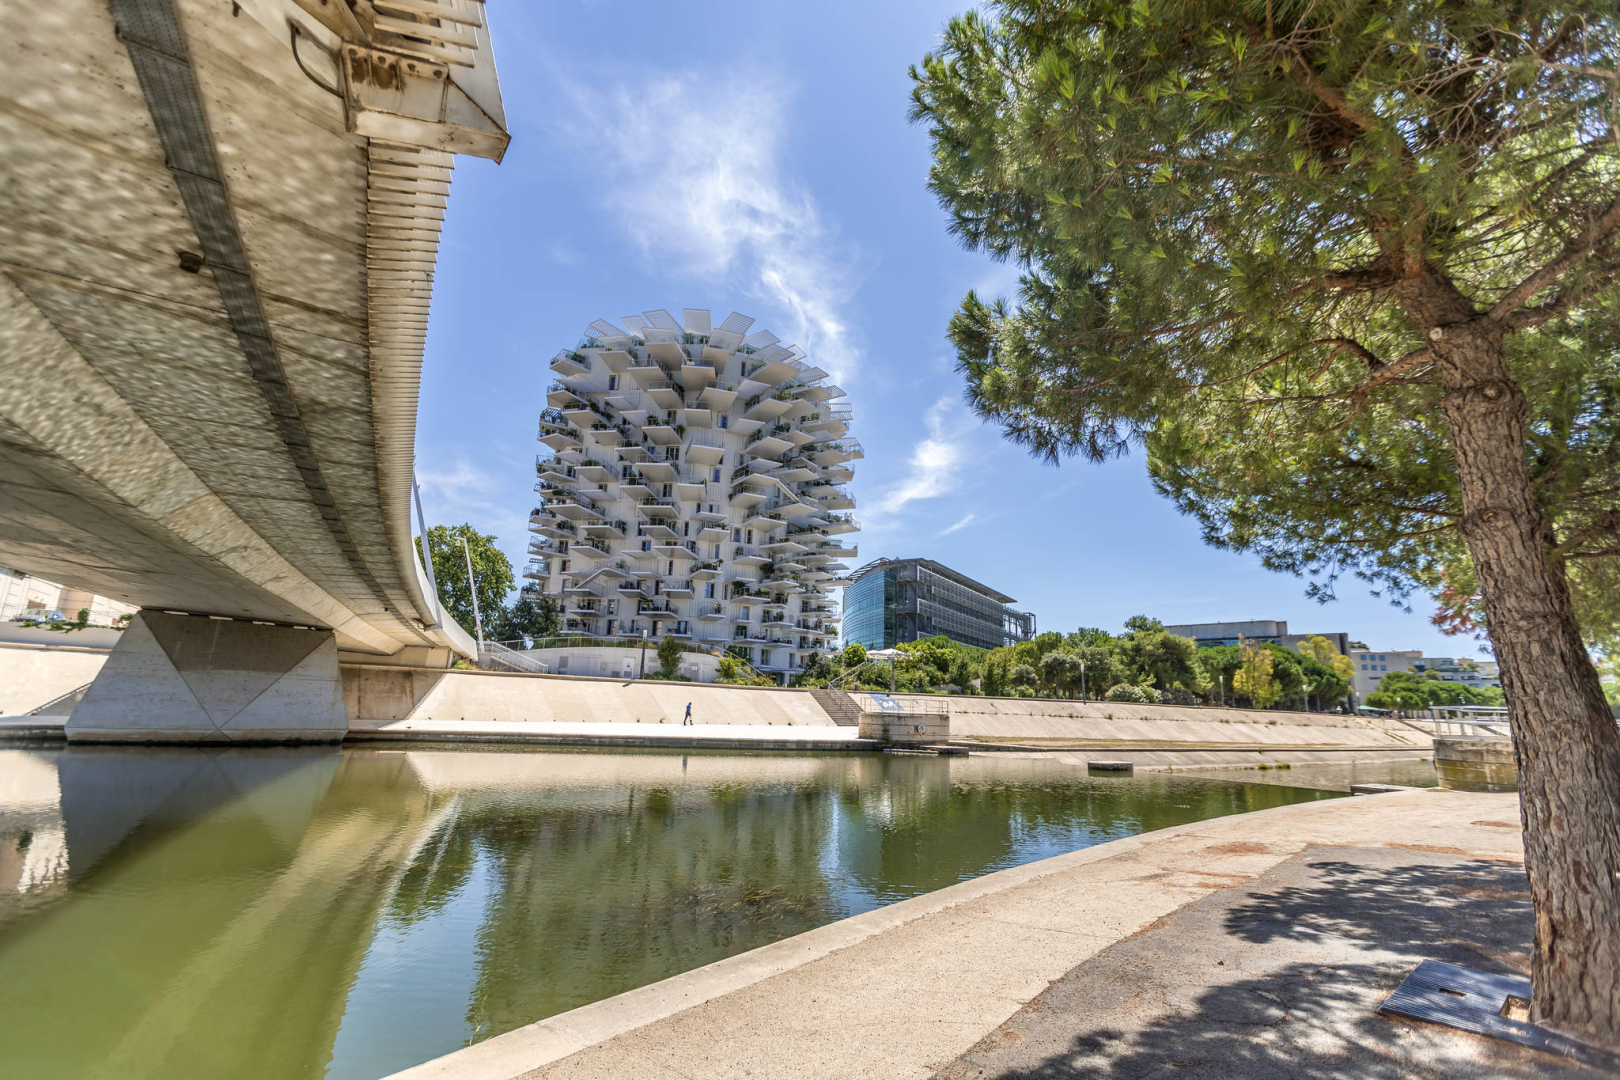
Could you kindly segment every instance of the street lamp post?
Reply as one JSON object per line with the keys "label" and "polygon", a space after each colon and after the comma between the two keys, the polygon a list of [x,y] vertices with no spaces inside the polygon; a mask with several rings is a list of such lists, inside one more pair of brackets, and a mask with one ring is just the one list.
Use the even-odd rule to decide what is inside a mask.
{"label": "street lamp post", "polygon": [[641,640],[640,671],[638,678],[645,679],[645,657],[649,633],[648,629],[644,628],[641,631]]}
{"label": "street lamp post", "polygon": [[483,650],[483,638],[480,612],[476,592],[476,584],[473,573],[473,567],[470,556],[470,551],[465,535],[462,535],[462,541],[467,568],[469,583],[469,590],[472,600],[475,619],[475,628],[480,655]]}
{"label": "street lamp post", "polygon": [[1083,658],[1080,662],[1080,671],[1082,678],[1082,703],[1088,701],[1088,693],[1086,681],[1086,673]]}

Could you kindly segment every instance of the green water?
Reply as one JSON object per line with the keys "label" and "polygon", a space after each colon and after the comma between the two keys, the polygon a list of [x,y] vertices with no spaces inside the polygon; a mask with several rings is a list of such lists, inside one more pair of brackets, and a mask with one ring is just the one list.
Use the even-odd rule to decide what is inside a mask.
{"label": "green water", "polygon": [[1045,761],[876,755],[329,749],[219,751],[78,748],[0,751],[0,1075],[23,1078],[375,1078],[528,1023],[833,921],[991,871],[1180,822],[1328,797],[1329,791],[1178,777],[1088,778],[1082,770]]}

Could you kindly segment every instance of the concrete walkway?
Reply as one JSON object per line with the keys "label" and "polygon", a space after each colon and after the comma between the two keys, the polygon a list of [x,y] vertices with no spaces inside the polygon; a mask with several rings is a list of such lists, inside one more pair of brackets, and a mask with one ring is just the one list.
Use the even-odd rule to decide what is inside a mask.
{"label": "concrete walkway", "polygon": [[1409,790],[1395,794],[1299,804],[1149,833],[990,875],[880,909],[522,1028],[397,1075],[398,1079],[785,1077],[1339,1076],[1561,1075],[1575,1066],[1466,1035],[1377,1016],[1376,1006],[1421,957],[1437,957],[1495,970],[1523,970],[1529,936],[1516,796]]}
{"label": "concrete walkway", "polygon": [[875,744],[858,738],[856,728],[830,726],[651,723],[647,724],[509,720],[487,721],[434,720],[371,721],[352,720],[346,742],[385,740],[463,742],[494,742],[623,747],[655,747],[725,749],[836,750],[872,749]]}

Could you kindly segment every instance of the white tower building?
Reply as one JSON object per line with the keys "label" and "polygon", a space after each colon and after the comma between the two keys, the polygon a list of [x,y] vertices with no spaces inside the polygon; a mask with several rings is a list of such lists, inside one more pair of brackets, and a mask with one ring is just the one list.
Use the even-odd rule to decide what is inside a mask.
{"label": "white tower building", "polygon": [[785,679],[837,640],[837,614],[828,591],[848,583],[845,559],[858,553],[836,537],[858,530],[847,485],[863,449],[846,435],[852,417],[842,391],[795,346],[785,346],[769,331],[749,332],[754,320],[734,312],[715,328],[708,310],[684,309],[684,326],[664,310],[591,323],[578,347],[557,354],[538,437],[551,450],[537,459],[539,505],[531,513],[527,596],[552,595],[559,604],[565,636],[605,641],[676,638],[718,651],[730,649],[763,671]]}

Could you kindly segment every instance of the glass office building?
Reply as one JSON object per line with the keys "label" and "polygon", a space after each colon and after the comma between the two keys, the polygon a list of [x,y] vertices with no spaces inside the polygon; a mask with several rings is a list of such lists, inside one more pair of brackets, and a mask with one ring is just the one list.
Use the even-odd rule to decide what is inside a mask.
{"label": "glass office building", "polygon": [[1012,598],[930,559],[879,559],[855,571],[843,597],[843,638],[846,643],[858,642],[870,650],[890,648],[899,643],[941,635],[966,645],[990,649],[1034,638],[1037,623],[1033,614],[1014,610]]}

